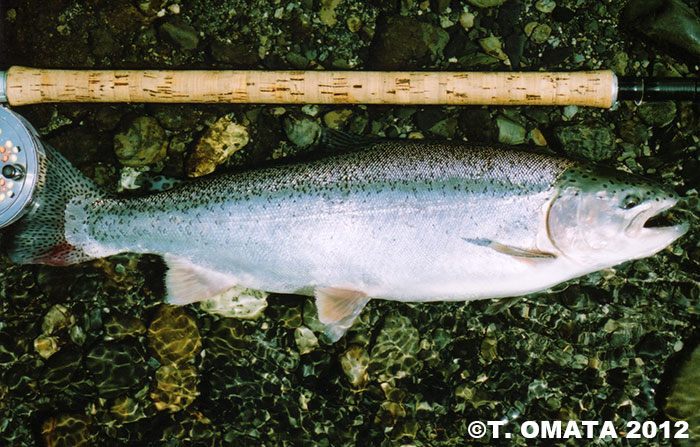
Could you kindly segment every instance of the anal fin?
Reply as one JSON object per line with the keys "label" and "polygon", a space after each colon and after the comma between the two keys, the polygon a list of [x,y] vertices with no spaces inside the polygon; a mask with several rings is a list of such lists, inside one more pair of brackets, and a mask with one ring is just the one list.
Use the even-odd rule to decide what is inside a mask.
{"label": "anal fin", "polygon": [[370,298],[363,292],[348,289],[329,287],[327,288],[316,288],[315,293],[316,303],[319,319],[326,327],[326,334],[330,340],[334,342],[340,339],[345,332],[350,328]]}
{"label": "anal fin", "polygon": [[236,285],[234,278],[228,275],[199,266],[186,259],[170,254],[165,254],[164,259],[168,267],[165,279],[168,303],[179,305],[184,305],[199,301],[206,300]]}

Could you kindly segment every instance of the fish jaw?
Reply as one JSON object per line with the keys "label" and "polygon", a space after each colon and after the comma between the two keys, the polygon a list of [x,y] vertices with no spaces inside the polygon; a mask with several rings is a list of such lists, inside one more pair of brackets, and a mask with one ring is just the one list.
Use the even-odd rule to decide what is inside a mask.
{"label": "fish jaw", "polygon": [[639,251],[635,253],[633,259],[637,259],[653,255],[674,242],[685,234],[690,228],[689,223],[685,222],[675,225],[659,227],[647,227],[645,226],[649,220],[674,207],[678,201],[676,198],[669,198],[652,204],[641,211],[630,223],[624,233],[625,237],[630,239]]}

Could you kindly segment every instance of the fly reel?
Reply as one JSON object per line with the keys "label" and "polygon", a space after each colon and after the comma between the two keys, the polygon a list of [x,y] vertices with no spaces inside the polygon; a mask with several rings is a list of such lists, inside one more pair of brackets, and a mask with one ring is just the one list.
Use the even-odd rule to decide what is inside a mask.
{"label": "fly reel", "polygon": [[19,219],[27,211],[36,187],[43,175],[43,170],[45,166],[45,151],[36,131],[26,120],[6,107],[0,105],[0,228],[6,227]]}

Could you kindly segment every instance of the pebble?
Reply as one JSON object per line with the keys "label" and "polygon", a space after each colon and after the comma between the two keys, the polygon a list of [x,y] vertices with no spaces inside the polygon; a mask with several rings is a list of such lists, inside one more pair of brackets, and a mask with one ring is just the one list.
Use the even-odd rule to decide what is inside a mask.
{"label": "pebble", "polygon": [[152,407],[144,408],[146,406],[141,402],[128,395],[123,395],[114,398],[113,405],[109,408],[109,412],[114,418],[123,423],[128,423],[137,421],[154,415],[146,413],[154,413],[154,411],[146,411],[152,409]]}
{"label": "pebble", "polygon": [[224,361],[229,361],[238,358],[246,351],[249,342],[246,336],[245,328],[239,320],[232,318],[223,318],[214,322],[206,338],[205,347],[208,359],[220,359]]}
{"label": "pebble", "polygon": [[267,306],[267,300],[268,294],[262,291],[236,286],[200,303],[200,309],[208,313],[225,317],[244,319],[256,319],[260,317]]}
{"label": "pebble", "polygon": [[574,157],[583,157],[593,161],[601,161],[611,159],[615,154],[615,137],[612,131],[606,126],[588,126],[583,124],[571,125],[573,126],[562,127],[556,130],[556,135],[562,145],[562,148],[567,155]]}
{"label": "pebble", "polygon": [[632,120],[627,120],[618,125],[618,129],[620,136],[624,141],[637,145],[643,144],[650,136],[647,126]]}
{"label": "pebble", "polygon": [[104,329],[107,336],[113,339],[121,339],[127,337],[137,337],[146,333],[146,328],[143,322],[139,319],[133,316],[114,311],[107,316],[104,322]]}
{"label": "pebble", "polygon": [[294,330],[295,342],[301,355],[307,354],[311,352],[319,346],[318,339],[311,329],[304,326],[299,326]]}
{"label": "pebble", "polygon": [[134,119],[127,125],[126,129],[114,135],[114,149],[117,157],[120,163],[126,166],[137,167],[148,165],[163,160],[166,156],[167,143],[165,132],[154,118],[147,116],[142,116]]}
{"label": "pebble", "polygon": [[509,145],[517,145],[525,142],[527,134],[527,130],[521,125],[503,116],[498,116],[496,120],[498,129],[498,142]]}
{"label": "pebble", "polygon": [[650,126],[660,128],[669,125],[675,118],[677,110],[676,103],[675,101],[664,101],[662,102],[650,102],[644,103],[638,107],[637,111],[641,119]]}
{"label": "pebble", "polygon": [[535,4],[535,8],[539,11],[547,14],[552,12],[556,7],[557,6],[555,1],[553,0],[538,0]]}
{"label": "pebble", "polygon": [[[47,359],[40,375],[40,387],[43,393],[58,393],[63,392],[70,387],[74,386],[80,382],[74,376],[83,362],[83,354],[75,347],[71,345],[66,345],[53,355]],[[11,389],[13,384],[9,383]]]}
{"label": "pebble", "polygon": [[364,388],[368,380],[369,376],[367,371],[369,366],[370,359],[369,355],[364,347],[356,345],[351,345],[340,357],[341,367],[348,381],[352,387],[357,389]]}
{"label": "pebble", "polygon": [[194,150],[187,159],[185,164],[186,168],[186,172],[189,177],[199,177],[214,172],[217,166],[225,162],[233,154],[246,145],[249,141],[249,136],[247,128],[234,122],[227,115],[219,119],[210,127],[205,132],[198,142]]}
{"label": "pebble", "polygon": [[150,396],[157,410],[162,411],[177,412],[183,410],[193,403],[197,396],[200,394],[197,388],[198,378],[196,367],[190,364],[182,365],[169,364],[160,366],[155,372],[156,386],[151,393]]}
{"label": "pebble", "polygon": [[96,345],[87,354],[85,365],[95,384],[95,389],[100,396],[107,398],[118,396],[133,389],[141,387],[149,372],[149,369],[141,352],[134,345],[118,342],[108,342]]}
{"label": "pebble", "polygon": [[680,367],[677,371],[677,375],[673,380],[663,410],[666,415],[672,420],[682,420],[688,422],[689,428],[687,432],[690,436],[677,444],[681,447],[688,447],[700,445],[700,347],[696,347],[692,352],[690,356]]}
{"label": "pebble", "polygon": [[458,122],[456,118],[451,117],[439,121],[429,128],[429,132],[447,139],[454,137],[458,126]]}
{"label": "pebble", "polygon": [[486,53],[487,54],[496,58],[503,61],[508,59],[508,56],[504,53],[503,49],[503,45],[501,41],[498,37],[492,35],[490,36],[479,40],[479,44]]}
{"label": "pebble", "polygon": [[531,131],[530,131],[529,135],[534,144],[538,146],[547,146],[547,141],[546,139],[540,130],[536,128]]}
{"label": "pebble", "polygon": [[416,20],[415,18],[403,16],[392,16],[387,21],[386,26],[377,29],[371,53],[371,64],[373,68],[386,70],[393,69],[404,69],[417,67],[419,61],[429,54],[440,55],[451,38],[448,32],[434,25]]}
{"label": "pebble", "polygon": [[459,21],[460,25],[467,31],[469,31],[474,25],[475,16],[473,13],[464,11],[460,14]]}
{"label": "pebble", "polygon": [[685,51],[688,55],[689,60],[696,62],[700,54],[700,20],[695,13],[687,4],[680,0],[631,0],[626,6],[620,20],[622,24],[633,28],[653,39],[660,42],[671,44]]}
{"label": "pebble", "polygon": [[303,148],[307,147],[318,141],[322,132],[321,126],[314,120],[306,118],[297,119],[291,116],[284,119],[283,127],[288,139],[297,146]]}
{"label": "pebble", "polygon": [[199,44],[199,38],[197,32],[194,27],[183,20],[178,16],[174,16],[159,27],[159,34],[161,38],[180,47],[182,50],[193,50],[197,48]]}
{"label": "pebble", "polygon": [[66,307],[60,304],[56,304],[50,308],[48,312],[44,316],[41,327],[43,333],[49,335],[71,326],[75,323],[75,318],[70,313]]}
{"label": "pebble", "polygon": [[563,108],[562,115],[565,121],[569,121],[570,120],[576,115],[578,111],[578,107],[575,105],[568,105]]}
{"label": "pebble", "polygon": [[469,3],[474,6],[483,8],[490,7],[498,6],[504,3],[506,1],[504,0],[468,0]]}
{"label": "pebble", "polygon": [[41,434],[44,439],[44,447],[91,447],[95,445],[93,435],[91,432],[92,419],[90,415],[72,414],[63,414],[56,416],[51,416],[42,423],[41,428]]}
{"label": "pebble", "polygon": [[149,347],[154,351],[158,360],[163,364],[183,364],[188,362],[198,355],[202,347],[201,337],[195,319],[181,307],[163,304],[158,307],[147,333]]}
{"label": "pebble", "polygon": [[337,22],[336,9],[340,2],[340,0],[321,0],[321,8],[319,13],[319,17],[321,21],[324,25],[331,26],[335,25]]}
{"label": "pebble", "polygon": [[224,64],[234,64],[240,67],[254,67],[260,60],[258,52],[251,47],[251,45],[245,42],[233,41],[229,39],[214,39],[209,46],[209,51],[214,61]]}
{"label": "pebble", "polygon": [[420,347],[420,335],[417,330],[412,324],[410,319],[404,316],[392,313],[386,318],[383,326],[370,353],[370,361],[368,372],[372,378],[382,382],[388,382],[402,379],[419,371],[422,367],[422,362],[417,357]]}
{"label": "pebble", "polygon": [[538,22],[534,21],[530,21],[525,25],[524,30],[525,34],[529,37],[531,36],[534,30],[539,24]]}
{"label": "pebble", "polygon": [[546,24],[538,24],[533,30],[530,36],[531,40],[536,43],[539,44],[546,42],[550,35],[552,30],[550,26]]}
{"label": "pebble", "polygon": [[42,358],[47,359],[57,352],[59,348],[58,338],[53,336],[43,335],[39,335],[34,341],[34,349]]}
{"label": "pebble", "polygon": [[341,129],[345,126],[348,121],[352,116],[353,112],[351,109],[340,109],[338,110],[333,110],[325,114],[323,118],[324,124],[328,127],[336,130]]}
{"label": "pebble", "polygon": [[192,105],[172,104],[153,104],[149,106],[149,113],[155,117],[163,128],[174,131],[186,131],[193,130],[197,125],[201,112],[196,109],[193,109]]}
{"label": "pebble", "polygon": [[355,16],[352,16],[347,19],[346,24],[348,28],[351,32],[356,33],[360,31],[363,25],[361,19]]}

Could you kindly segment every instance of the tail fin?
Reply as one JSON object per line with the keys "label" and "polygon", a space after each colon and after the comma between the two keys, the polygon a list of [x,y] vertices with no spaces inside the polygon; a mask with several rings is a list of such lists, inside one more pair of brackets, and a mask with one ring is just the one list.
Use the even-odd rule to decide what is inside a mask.
{"label": "tail fin", "polygon": [[61,155],[50,147],[46,147],[46,158],[40,163],[41,167],[35,190],[28,211],[19,221],[8,228],[8,232],[4,237],[3,245],[7,248],[7,254],[13,262],[21,264],[35,264],[66,265],[82,262],[93,258],[82,249],[73,245],[66,240],[66,206],[72,198],[79,197],[87,200],[103,198],[106,193],[84,176]]}

